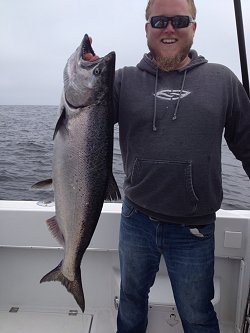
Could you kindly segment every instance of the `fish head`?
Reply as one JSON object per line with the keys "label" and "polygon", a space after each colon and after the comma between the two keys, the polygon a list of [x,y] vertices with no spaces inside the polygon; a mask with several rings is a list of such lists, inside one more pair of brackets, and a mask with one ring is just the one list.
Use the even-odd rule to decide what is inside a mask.
{"label": "fish head", "polygon": [[90,53],[94,56],[95,54],[93,50],[88,36],[85,35],[81,44],[68,60],[64,72],[64,96],[67,104],[75,109],[83,108],[95,104],[100,103],[112,89],[115,69],[115,52],[111,52],[105,56],[92,61],[85,60],[84,55]]}

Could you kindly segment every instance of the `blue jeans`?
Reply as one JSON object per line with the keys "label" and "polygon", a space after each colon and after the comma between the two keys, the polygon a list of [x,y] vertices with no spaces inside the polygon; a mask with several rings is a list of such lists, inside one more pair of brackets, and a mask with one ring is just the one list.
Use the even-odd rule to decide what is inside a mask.
{"label": "blue jeans", "polygon": [[214,296],[213,278],[214,274],[214,221],[210,224],[193,229],[185,225],[166,223],[151,219],[144,214],[138,211],[125,199],[123,204],[120,231],[119,250],[120,259],[121,277],[120,300],[117,321],[117,333],[145,333],[147,328],[148,296],[150,289],[154,282],[159,266],[161,255],[164,257],[172,287],[175,300],[185,333],[219,333],[218,320],[211,301]]}

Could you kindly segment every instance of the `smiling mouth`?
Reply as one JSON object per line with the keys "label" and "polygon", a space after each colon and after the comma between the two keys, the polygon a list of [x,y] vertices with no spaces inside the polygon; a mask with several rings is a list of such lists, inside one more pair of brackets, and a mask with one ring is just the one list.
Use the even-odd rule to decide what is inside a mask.
{"label": "smiling mouth", "polygon": [[160,41],[164,44],[168,44],[169,45],[173,44],[177,42],[177,39],[173,38],[165,38]]}

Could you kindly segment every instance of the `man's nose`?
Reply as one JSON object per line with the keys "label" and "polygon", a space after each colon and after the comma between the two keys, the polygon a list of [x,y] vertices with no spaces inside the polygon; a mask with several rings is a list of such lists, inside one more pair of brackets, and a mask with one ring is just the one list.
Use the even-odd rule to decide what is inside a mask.
{"label": "man's nose", "polygon": [[172,33],[175,32],[175,28],[173,26],[171,21],[170,21],[166,24],[168,25],[164,28],[164,32]]}

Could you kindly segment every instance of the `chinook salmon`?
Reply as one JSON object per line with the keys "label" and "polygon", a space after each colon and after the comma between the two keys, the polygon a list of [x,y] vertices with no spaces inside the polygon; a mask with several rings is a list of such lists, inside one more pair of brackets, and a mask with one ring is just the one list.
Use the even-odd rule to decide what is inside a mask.
{"label": "chinook salmon", "polygon": [[[47,220],[48,228],[64,248],[64,257],[58,266],[42,278],[40,282],[51,281],[60,281],[73,296],[84,313],[85,303],[82,285],[80,265],[84,254],[91,240],[100,216],[104,200],[115,200],[121,198],[120,193],[112,172],[113,140],[113,104],[112,100],[115,65],[115,53],[111,52],[102,58],[92,61],[88,61],[90,53],[95,56],[88,35],[84,35],[81,45],[69,59],[64,70],[64,88],[60,107],[61,113],[55,128],[52,179],[55,197],[56,216]],[[32,187],[42,187],[51,181],[47,180],[36,184]]]}

